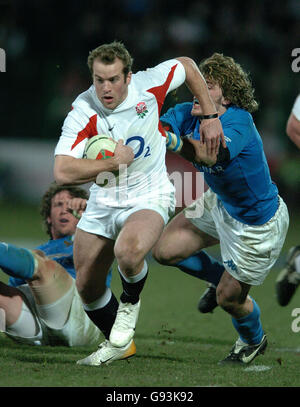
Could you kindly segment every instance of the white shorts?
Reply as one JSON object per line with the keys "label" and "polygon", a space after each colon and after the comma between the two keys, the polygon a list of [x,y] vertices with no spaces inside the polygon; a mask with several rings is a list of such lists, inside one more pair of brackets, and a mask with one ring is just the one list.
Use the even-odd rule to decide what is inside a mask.
{"label": "white shorts", "polygon": [[[214,237],[220,241],[221,254],[224,267],[235,279],[250,285],[258,285],[262,284],[268,273],[273,266],[277,259],[284,243],[289,224],[289,217],[287,207],[283,200],[279,197],[279,206],[275,214],[269,221],[262,225],[250,225],[242,223],[230,216],[214,192],[208,189],[204,195],[184,210],[185,217],[199,229],[204,232]],[[196,207],[203,207],[203,213],[201,217],[193,217]]]}
{"label": "white shorts", "polygon": [[92,195],[88,201],[87,207],[80,220],[77,226],[78,228],[90,233],[106,237],[115,241],[119,233],[128,217],[135,212],[146,209],[152,210],[160,214],[166,225],[171,215],[172,216],[174,214],[176,201],[174,192],[168,194],[154,195],[153,197],[146,200],[142,198],[133,206],[128,205],[124,207],[110,206],[103,204]]}
{"label": "white shorts", "polygon": [[5,334],[17,342],[32,345],[70,346],[97,345],[101,341],[102,335],[101,331],[97,328],[89,318],[83,308],[81,300],[76,288],[74,279],[73,284],[74,295],[68,319],[64,326],[60,329],[54,329],[49,327],[42,319],[39,315],[36,307],[34,298],[29,286],[26,284],[16,287],[21,291],[28,301],[28,306],[38,325],[38,333],[33,337],[24,337],[13,335],[12,332]]}

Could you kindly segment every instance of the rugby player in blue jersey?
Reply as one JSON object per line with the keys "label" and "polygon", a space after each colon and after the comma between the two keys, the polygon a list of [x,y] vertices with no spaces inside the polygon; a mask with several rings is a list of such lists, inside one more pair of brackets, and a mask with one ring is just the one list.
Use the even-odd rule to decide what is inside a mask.
{"label": "rugby player in blue jersey", "polygon": [[[248,76],[241,67],[232,58],[216,53],[199,65],[200,70],[205,78],[212,98],[217,108],[219,118],[222,124],[227,147],[220,146],[218,155],[210,152],[200,138],[198,131],[200,119],[205,126],[206,117],[195,99],[193,103],[182,103],[168,110],[161,118],[163,124],[168,130],[169,147],[191,161],[199,171],[203,171],[205,181],[210,188],[201,197],[180,213],[167,225],[153,251],[154,256],[159,263],[175,266],[192,275],[210,282],[216,286],[216,301],[231,316],[233,324],[239,336],[230,353],[222,362],[231,362],[243,364],[250,363],[258,354],[263,353],[267,345],[267,339],[260,320],[260,310],[258,304],[249,295],[250,286],[261,284],[278,257],[284,242],[289,222],[287,207],[279,195],[276,185],[271,180],[261,138],[255,126],[251,114],[258,106],[254,98],[254,91]],[[222,264],[211,257],[201,249],[220,243]]]}
{"label": "rugby player in blue jersey", "polygon": [[[11,244],[0,242],[0,268],[10,276],[8,285],[0,281],[0,291],[1,325],[4,332],[13,339],[19,342],[34,345],[63,345],[67,346],[88,345],[95,345],[103,335],[87,316],[82,306],[81,300],[75,287],[75,271],[73,261],[73,236],[81,214],[85,208],[88,196],[85,190],[77,187],[63,187],[52,184],[43,196],[41,213],[51,240],[33,250],[19,248]],[[111,274],[107,280],[107,289],[109,289]]]}

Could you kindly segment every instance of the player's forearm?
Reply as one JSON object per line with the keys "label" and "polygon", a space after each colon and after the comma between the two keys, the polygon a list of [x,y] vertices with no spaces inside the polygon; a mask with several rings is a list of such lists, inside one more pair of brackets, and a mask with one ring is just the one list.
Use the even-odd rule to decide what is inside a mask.
{"label": "player's forearm", "polygon": [[179,136],[169,130],[168,131],[165,127],[166,139],[166,146],[168,150],[175,153],[180,155],[187,160],[192,162],[195,161],[195,152],[193,147],[187,140],[183,139]]}
{"label": "player's forearm", "polygon": [[185,57],[180,57],[176,59],[178,59],[183,65],[185,69],[186,73],[186,79],[185,83],[191,92],[197,99],[201,107],[202,113],[204,115],[209,115],[213,114],[217,112],[216,108],[209,94],[206,82],[196,64],[191,58]]}
{"label": "player's forearm", "polygon": [[54,177],[58,185],[80,185],[86,183],[95,181],[99,173],[104,172],[112,172],[118,170],[118,165],[114,157],[104,160],[95,160],[79,159],[69,156],[58,155],[55,159],[54,168]]}

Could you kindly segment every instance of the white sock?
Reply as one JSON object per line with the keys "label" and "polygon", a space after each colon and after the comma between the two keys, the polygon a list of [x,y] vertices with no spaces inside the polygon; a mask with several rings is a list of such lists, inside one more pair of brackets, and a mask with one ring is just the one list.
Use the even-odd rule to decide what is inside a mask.
{"label": "white sock", "polygon": [[68,319],[72,302],[74,297],[74,286],[72,285],[70,289],[59,299],[53,303],[40,305],[41,304],[36,304],[37,310],[40,317],[50,328],[55,329],[60,329],[64,326]]}
{"label": "white sock", "polygon": [[122,276],[126,282],[131,283],[135,283],[143,279],[146,275],[148,271],[148,266],[146,261],[144,261],[144,265],[142,269],[138,274],[131,277],[128,277],[121,271],[119,266],[118,265],[118,270],[119,272]]}
{"label": "white sock", "polygon": [[89,304],[83,303],[83,306],[86,311],[91,311],[105,307],[109,302],[111,298],[112,294],[111,289],[107,287],[106,286],[106,290],[103,295],[96,300]]}
{"label": "white sock", "polygon": [[11,325],[6,327],[6,333],[16,336],[26,338],[31,338],[37,335],[39,331],[39,327],[35,317],[24,301],[23,300],[22,308],[19,316],[16,322]]}

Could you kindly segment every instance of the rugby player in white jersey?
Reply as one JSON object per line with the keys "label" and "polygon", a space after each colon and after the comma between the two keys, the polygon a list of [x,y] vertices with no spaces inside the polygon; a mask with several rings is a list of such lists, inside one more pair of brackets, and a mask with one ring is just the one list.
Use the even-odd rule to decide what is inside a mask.
{"label": "rugby player in white jersey", "polygon": [[[210,151],[218,151],[220,142],[225,146],[224,136],[215,106],[210,97],[206,83],[193,60],[187,57],[181,57],[163,62],[151,69],[132,74],[132,58],[121,42],[100,45],[88,55],[88,65],[92,75],[93,85],[77,97],[64,123],[61,136],[55,150],[54,174],[58,184],[81,184],[93,181],[86,210],[77,227],[74,244],[74,258],[77,275],[76,283],[86,312],[103,333],[106,339],[93,354],[77,363],[89,365],[101,365],[109,360],[127,357],[134,353],[133,337],[140,307],[140,295],[147,277],[148,269],[145,257],[159,238],[167,221],[175,208],[174,188],[168,177],[165,164],[165,134],[159,122],[160,111],[167,94],[180,86],[185,82],[191,92],[199,101],[204,117],[200,130]],[[82,160],[85,143],[94,135],[105,133],[117,142],[114,157],[104,160]],[[112,292],[105,284],[106,276],[114,258],[116,258],[123,288],[119,304]],[[96,184],[96,177],[120,170],[119,184],[103,188]]]}
{"label": "rugby player in white jersey", "polygon": [[[300,245],[290,247],[283,269],[280,272],[276,280],[276,298],[280,306],[285,306],[289,304],[297,289],[300,284]],[[294,103],[286,124],[286,134],[299,150],[300,148],[300,93]]]}

